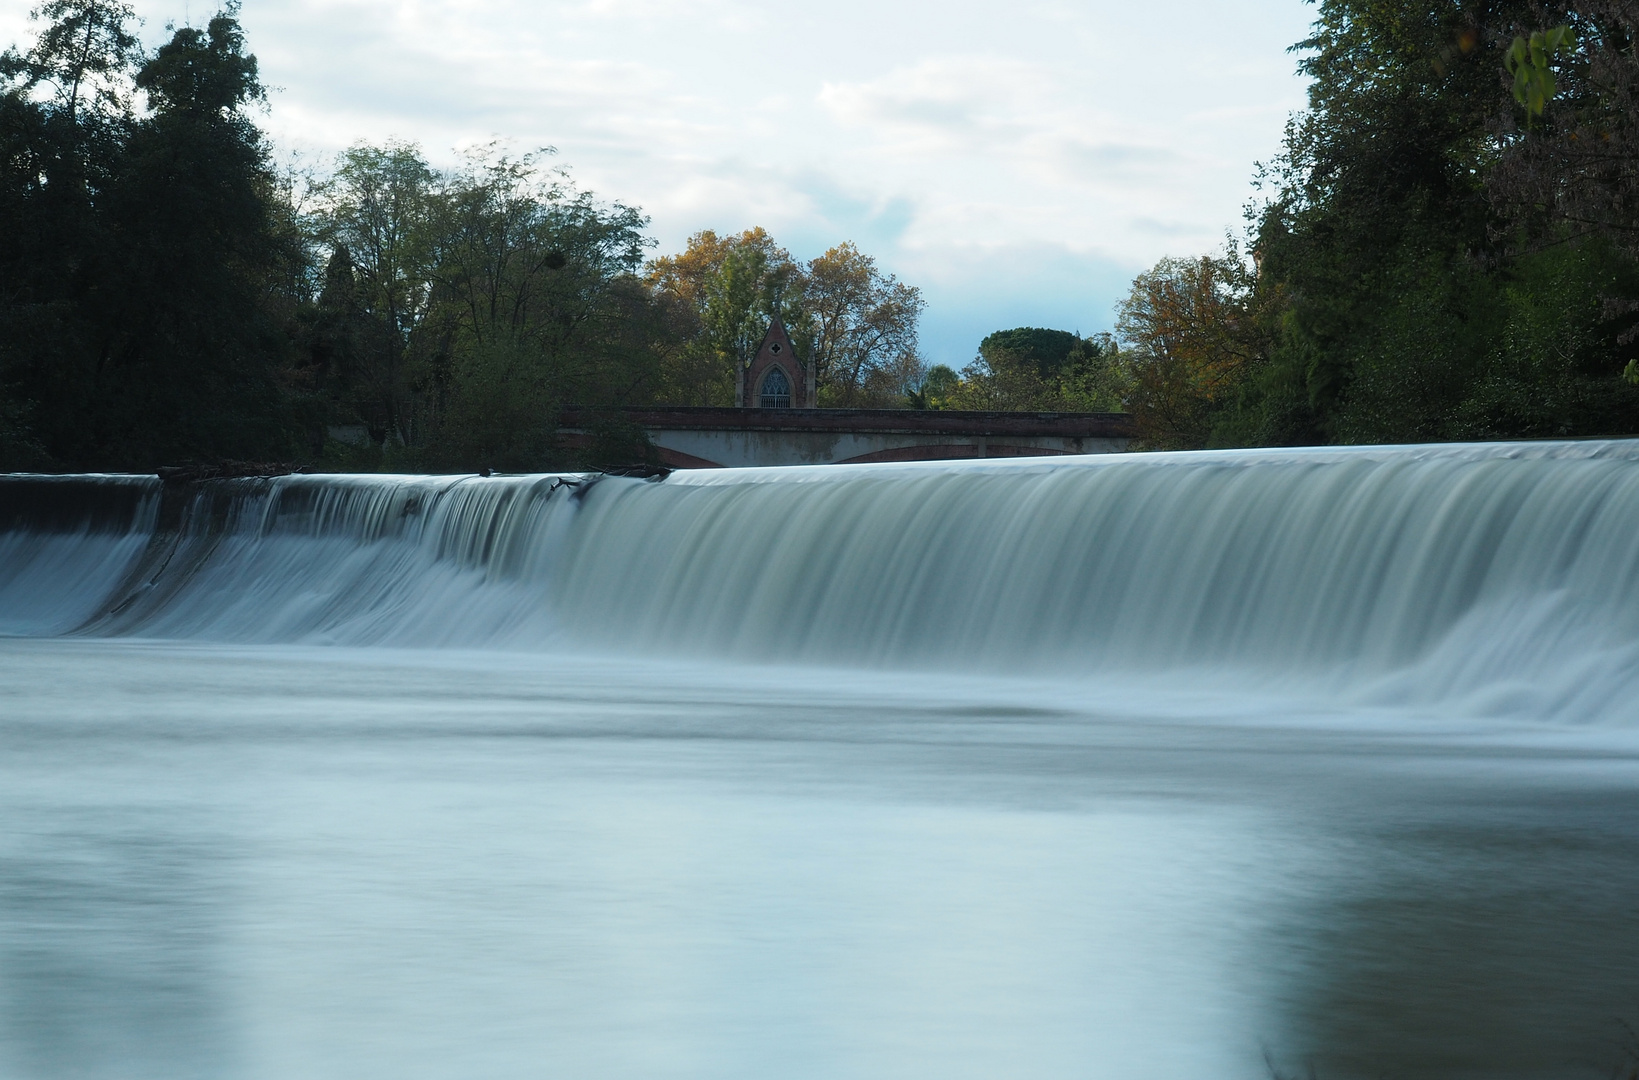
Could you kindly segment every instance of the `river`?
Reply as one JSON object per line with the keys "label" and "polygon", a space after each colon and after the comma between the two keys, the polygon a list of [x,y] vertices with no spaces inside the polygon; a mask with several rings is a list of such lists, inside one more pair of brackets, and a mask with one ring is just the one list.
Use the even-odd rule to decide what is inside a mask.
{"label": "river", "polygon": [[609,478],[282,478],[169,490],[140,477],[0,479],[0,868],[0,1077],[1270,1077],[1608,1077],[1639,1009],[1639,450],[1626,443],[1545,443],[675,474],[662,483]]}

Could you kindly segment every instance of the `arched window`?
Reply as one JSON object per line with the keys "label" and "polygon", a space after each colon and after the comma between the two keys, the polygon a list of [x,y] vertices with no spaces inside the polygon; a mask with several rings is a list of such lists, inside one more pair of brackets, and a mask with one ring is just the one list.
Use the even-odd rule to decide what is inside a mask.
{"label": "arched window", "polygon": [[791,388],[790,383],[784,371],[777,366],[769,370],[762,381],[760,396],[760,406],[772,408],[791,408]]}

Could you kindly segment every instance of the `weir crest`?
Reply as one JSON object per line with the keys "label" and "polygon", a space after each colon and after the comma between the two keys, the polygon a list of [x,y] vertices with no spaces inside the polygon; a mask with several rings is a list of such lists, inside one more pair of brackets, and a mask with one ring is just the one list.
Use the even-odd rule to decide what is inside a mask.
{"label": "weir crest", "polygon": [[1639,716],[1639,445],[1622,441],[1223,452],[673,474],[663,482],[592,476],[463,477],[307,476],[215,481],[170,489],[144,476],[7,477],[0,480],[0,633],[254,642],[602,651],[765,663],[917,668],[1076,677],[1226,674],[1240,681],[1299,682],[1386,701],[1465,706],[1564,722],[1629,723]]}

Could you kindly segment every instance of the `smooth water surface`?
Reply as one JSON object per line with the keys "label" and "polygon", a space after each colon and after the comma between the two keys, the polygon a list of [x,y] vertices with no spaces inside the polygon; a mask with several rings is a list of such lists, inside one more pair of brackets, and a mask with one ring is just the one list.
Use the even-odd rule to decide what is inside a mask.
{"label": "smooth water surface", "polygon": [[1167,697],[1114,684],[460,652],[13,639],[0,647],[0,1077],[1268,1077],[1266,1061],[1331,1077],[1603,1077],[1620,1055],[1618,1018],[1639,1011],[1639,764],[1626,734],[1343,710],[1271,696],[1251,711],[1177,684]]}
{"label": "smooth water surface", "polygon": [[0,1080],[609,1077],[1261,1078],[1603,1078],[1622,1056],[1623,1021],[1639,1025],[1639,443],[1620,441],[1203,453],[688,473],[653,482],[611,477],[288,477],[165,486],[155,477],[0,477],[0,751]]}

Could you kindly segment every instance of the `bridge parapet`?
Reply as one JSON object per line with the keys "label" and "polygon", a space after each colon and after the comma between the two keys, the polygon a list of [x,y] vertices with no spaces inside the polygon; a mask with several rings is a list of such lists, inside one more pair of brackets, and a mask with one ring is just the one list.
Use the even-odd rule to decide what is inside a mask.
{"label": "bridge parapet", "polygon": [[1132,421],[1127,414],[991,412],[900,410],[679,407],[661,408],[602,408],[569,406],[560,415],[560,433],[571,443],[590,439],[593,428],[612,420],[641,427],[659,450],[663,464],[673,468],[701,468],[1117,453],[1125,450],[1133,437]]}

